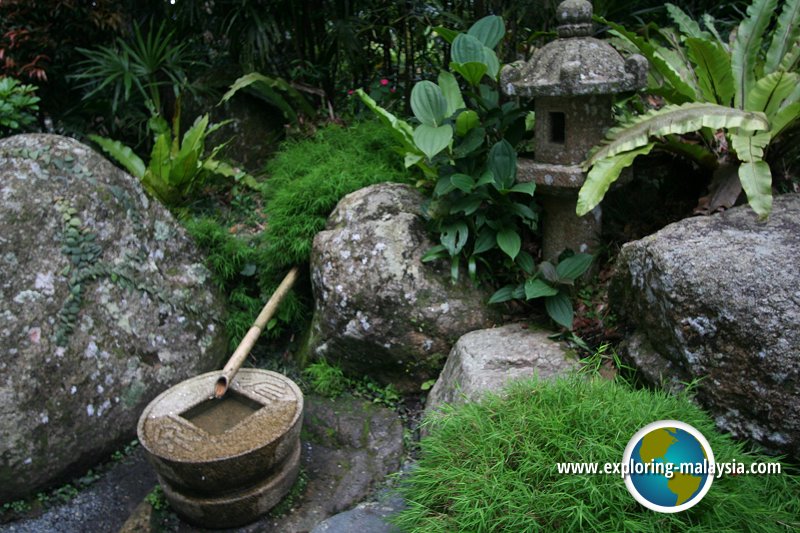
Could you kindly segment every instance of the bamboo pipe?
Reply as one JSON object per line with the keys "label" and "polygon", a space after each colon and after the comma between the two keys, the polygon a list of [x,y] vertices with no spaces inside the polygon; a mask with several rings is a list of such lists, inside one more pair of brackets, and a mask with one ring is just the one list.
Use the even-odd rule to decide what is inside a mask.
{"label": "bamboo pipe", "polygon": [[214,397],[218,399],[223,397],[227,391],[229,385],[244,362],[262,331],[277,309],[279,305],[298,278],[298,267],[294,267],[286,275],[279,286],[262,309],[255,321],[226,364],[215,384]]}

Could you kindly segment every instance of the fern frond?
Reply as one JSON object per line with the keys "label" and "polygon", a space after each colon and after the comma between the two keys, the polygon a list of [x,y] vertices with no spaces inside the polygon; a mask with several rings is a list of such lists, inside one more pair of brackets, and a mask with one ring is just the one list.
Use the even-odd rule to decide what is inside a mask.
{"label": "fern frond", "polygon": [[665,6],[670,17],[676,24],[683,35],[689,37],[705,39],[708,39],[712,36],[707,32],[701,30],[700,25],[680,8],[670,3],[666,3]]}
{"label": "fern frond", "polygon": [[686,39],[686,45],[689,57],[696,66],[695,71],[700,89],[706,101],[730,107],[734,92],[733,79],[731,73],[730,55],[715,41],[691,37]]}
{"label": "fern frond", "polygon": [[145,173],[145,164],[142,159],[137,156],[130,147],[124,145],[118,141],[96,135],[89,135],[89,138],[100,146],[104,151],[110,155],[135,177],[141,179]]}
{"label": "fern frond", "polygon": [[594,17],[601,23],[610,27],[611,29],[610,33],[629,42],[635,46],[643,56],[647,58],[650,64],[676,92],[676,95],[680,97],[683,101],[693,101],[697,99],[697,95],[691,86],[687,84],[675,70],[670,66],[666,60],[657,53],[655,46],[634,33],[627,30],[622,26],[606,20],[601,17]]}
{"label": "fern frond", "polygon": [[632,164],[636,156],[648,154],[656,144],[650,143],[636,150],[627,151],[598,161],[588,174],[585,182],[580,190],[576,210],[578,217],[586,214],[599,204],[612,183],[617,180],[621,172]]}
{"label": "fern frond", "polygon": [[800,38],[800,0],[786,0],[779,16],[777,22],[766,56],[766,61],[764,66],[765,74],[770,74],[779,68],[785,56],[797,43]]}
{"label": "fern frond", "polygon": [[769,130],[769,123],[763,113],[743,111],[710,103],[690,103],[678,105],[671,105],[638,117],[609,131],[605,142],[582,164],[585,171],[599,160],[646,145],[652,136],[686,133],[704,128],[721,129],[739,128],[750,131]]}
{"label": "fern frond", "polygon": [[767,217],[771,211],[772,203],[772,178],[769,165],[763,161],[764,148],[769,144],[771,137],[767,131],[753,135],[743,135],[737,134],[731,135],[731,145],[736,152],[738,157],[742,161],[738,172],[740,181],[747,196],[749,205],[762,219]]}
{"label": "fern frond", "polygon": [[796,73],[785,72],[779,70],[758,80],[748,94],[745,103],[745,109],[749,111],[763,111],[770,120],[783,107],[794,102],[786,100],[792,98],[797,98],[800,94],[796,94],[796,90],[800,82],[800,75]]}
{"label": "fern frond", "polygon": [[721,36],[716,28],[715,21],[714,17],[707,13],[702,16],[703,23],[706,27],[716,39],[719,44],[729,53],[730,49],[729,45]]}
{"label": "fern frond", "polygon": [[735,40],[732,45],[731,62],[735,89],[734,104],[736,108],[743,109],[746,97],[755,81],[755,67],[761,47],[762,38],[776,9],[778,0],[753,0],[746,12],[746,17],[739,25]]}

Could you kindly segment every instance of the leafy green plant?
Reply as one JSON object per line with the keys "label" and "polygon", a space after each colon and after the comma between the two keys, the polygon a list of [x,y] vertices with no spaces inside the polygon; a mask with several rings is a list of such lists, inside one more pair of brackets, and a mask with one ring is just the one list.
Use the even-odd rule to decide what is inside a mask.
{"label": "leafy green plant", "polygon": [[139,178],[147,191],[168,206],[175,206],[190,199],[192,194],[203,184],[208,174],[215,174],[239,180],[244,179],[255,186],[253,179],[245,172],[234,168],[230,165],[215,158],[224,145],[213,148],[210,154],[205,155],[205,138],[225,123],[209,124],[209,117],[207,114],[197,118],[195,122],[184,135],[180,144],[178,137],[178,121],[175,120],[173,131],[169,129],[164,121],[155,116],[148,124],[157,133],[148,165],[129,148],[118,141],[90,134],[91,139],[121,164],[134,176]]}
{"label": "leafy green plant", "polygon": [[372,402],[392,409],[396,407],[401,398],[399,393],[393,385],[382,386],[368,378],[356,379],[351,379],[345,376],[342,370],[339,366],[328,363],[325,359],[321,359],[305,367],[302,373],[307,380],[312,391],[326,397],[335,398],[347,391],[351,392],[354,396],[363,398]]}
{"label": "leafy green plant", "polygon": [[558,475],[557,462],[620,463],[628,439],[647,424],[657,420],[680,420],[698,429],[711,444],[716,461],[749,463],[775,460],[746,450],[744,445],[717,431],[713,420],[693,403],[688,393],[674,396],[661,391],[635,390],[618,381],[572,376],[555,381],[533,379],[513,384],[503,397],[491,395],[482,401],[444,409],[441,413],[425,420],[430,434],[420,442],[420,457],[414,469],[401,482],[399,488],[407,507],[391,520],[408,533],[520,531],[559,531],[716,532],[722,528],[732,531],[787,531],[800,526],[800,479],[784,469],[780,476],[725,476],[716,480],[702,501],[690,509],[674,514],[655,513],[643,507],[629,494],[620,475]]}
{"label": "leafy green plant", "polygon": [[133,38],[130,42],[118,37],[113,46],[102,46],[95,49],[78,48],[79,52],[87,58],[76,65],[76,73],[70,77],[81,82],[81,86],[86,92],[83,99],[103,98],[110,92],[111,116],[117,115],[120,105],[134,102],[145,107],[152,115],[171,117],[175,111],[163,109],[162,89],[167,86],[176,98],[189,87],[186,71],[194,62],[186,41],[175,43],[175,31],[167,31],[166,21],[162,21],[156,30],[151,25],[145,35],[138,24],[134,26]]}
{"label": "leafy green plant", "polygon": [[[316,110],[306,97],[294,86],[281,78],[266,76],[257,72],[253,72],[240,77],[234,82],[223,96],[220,103],[226,102],[238,92],[243,90],[252,95],[279,109],[287,121],[296,126],[302,125],[303,117],[312,117],[316,116]],[[310,89],[305,88],[306,92]]]}
{"label": "leafy green plant", "polygon": [[0,135],[7,135],[25,130],[36,122],[35,114],[39,109],[38,103],[41,99],[35,94],[37,87],[30,84],[23,84],[18,80],[10,76],[0,77]]}
{"label": "leafy green plant", "polygon": [[341,395],[350,385],[350,381],[345,377],[343,372],[340,367],[329,364],[326,360],[321,359],[306,367],[303,371],[303,375],[308,381],[312,391],[323,396],[331,398],[335,398]]}
{"label": "leafy green plant", "polygon": [[[441,71],[436,83],[427,80],[416,83],[411,92],[411,107],[418,125],[414,126],[381,108],[361,90],[358,95],[392,130],[404,153],[406,166],[417,165],[426,177],[422,184],[432,187],[432,200],[429,211],[441,243],[426,254],[425,261],[450,257],[451,277],[456,280],[463,260],[471,277],[475,280],[479,260],[489,267],[488,254],[496,249],[506,256],[509,264],[532,266],[533,258],[521,248],[523,231],[535,229],[537,218],[531,199],[536,185],[532,183],[516,183],[516,152],[513,146],[521,140],[525,132],[525,113],[513,102],[501,103],[497,83],[500,66],[495,50],[505,34],[505,25],[500,17],[490,16],[477,21],[465,34],[437,27],[437,32],[451,43],[450,71]],[[453,72],[459,74],[468,87],[463,93]]]}
{"label": "leafy green plant", "polygon": [[[354,124],[347,128],[332,124],[320,129],[311,138],[295,139],[285,142],[265,167],[270,179],[259,185],[266,201],[263,215],[267,223],[253,234],[232,231],[232,226],[241,222],[242,213],[235,215],[233,221],[221,216],[219,209],[184,221],[188,230],[206,254],[207,262],[216,283],[228,296],[228,314],[226,329],[233,349],[252,324],[266,300],[277,287],[290,268],[308,263],[314,235],[325,227],[327,218],[342,196],[366,186],[381,182],[404,182],[410,179],[389,147],[389,136],[386,130],[372,120]],[[268,324],[265,337],[274,338],[288,331],[301,332],[311,316],[312,302],[307,278],[302,277],[282,303],[275,318]]]}
{"label": "leafy green plant", "polygon": [[[633,119],[610,131],[606,142],[595,150],[584,163],[585,170],[591,169],[580,192],[577,211],[582,216],[599,203],[610,185],[637,156],[647,154],[656,146],[688,155],[700,161],[712,161],[720,170],[718,177],[732,176],[738,178],[752,208],[760,217],[766,217],[772,208],[772,173],[764,158],[765,151],[777,136],[800,120],[800,75],[796,72],[800,57],[800,0],[785,0],[774,25],[772,21],[780,0],[753,0],[729,44],[722,39],[712,16],[703,17],[705,30],[678,7],[667,3],[669,13],[679,30],[663,29],[647,40],[620,26],[601,19],[612,28],[612,33],[649,59],[653,72],[650,90],[672,104]],[[686,145],[678,135],[699,131],[703,143]],[[719,130],[726,132],[724,137],[714,135]],[[730,166],[736,172],[724,172]]]}
{"label": "leafy green plant", "polygon": [[548,314],[561,326],[571,328],[573,312],[568,290],[575,280],[588,269],[592,256],[580,254],[557,266],[545,261],[537,269],[533,257],[522,248],[523,234],[537,228],[537,217],[532,200],[535,183],[516,183],[517,154],[514,146],[523,139],[526,129],[526,114],[513,102],[501,103],[497,85],[500,63],[494,50],[504,38],[505,27],[501,17],[490,16],[477,21],[465,34],[439,27],[435,31],[452,44],[450,69],[461,77],[467,88],[463,93],[455,75],[448,71],[441,71],[436,82],[420,81],[412,89],[410,103],[417,125],[402,120],[377,105],[362,91],[358,94],[392,131],[405,157],[406,166],[416,165],[427,178],[420,183],[432,187],[432,199],[428,211],[441,242],[425,254],[423,262],[449,258],[451,277],[457,281],[463,263],[473,281],[478,278],[478,263],[483,264],[491,274],[503,281],[512,282],[495,293],[489,303],[544,297]]}
{"label": "leafy green plant", "polygon": [[535,275],[527,278],[523,283],[508,285],[498,290],[490,299],[489,303],[498,303],[514,299],[523,299],[530,300],[544,297],[546,312],[558,324],[568,329],[572,329],[574,314],[570,291],[575,281],[587,271],[594,257],[589,254],[576,254],[565,259],[555,265],[545,260],[539,265]]}

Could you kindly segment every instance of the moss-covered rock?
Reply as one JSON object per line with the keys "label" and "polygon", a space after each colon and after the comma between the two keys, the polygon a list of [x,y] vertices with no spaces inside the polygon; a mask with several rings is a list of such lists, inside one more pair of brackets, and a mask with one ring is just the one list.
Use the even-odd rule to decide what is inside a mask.
{"label": "moss-covered rock", "polygon": [[441,354],[447,353],[458,338],[466,332],[491,326],[496,318],[486,302],[489,296],[466,281],[456,284],[451,283],[448,272],[431,264],[423,264],[420,257],[433,246],[427,234],[421,212],[424,197],[410,186],[399,184],[379,184],[362,189],[343,198],[329,218],[327,230],[315,236],[311,259],[311,273],[315,299],[315,310],[309,347],[312,355],[323,356],[342,366],[346,373],[369,376],[383,383],[393,383],[401,388],[417,388],[420,383],[436,375],[444,362]]}
{"label": "moss-covered rock", "polygon": [[52,135],[21,135],[0,141],[0,243],[0,371],[5,378],[0,382],[0,469],[5,476],[0,488],[0,502],[11,501],[107,457],[116,445],[133,437],[140,411],[158,393],[178,381],[216,367],[225,355],[226,341],[220,323],[225,306],[208,281],[209,274],[193,243],[162,205],[148,199],[137,181],[76,140]]}

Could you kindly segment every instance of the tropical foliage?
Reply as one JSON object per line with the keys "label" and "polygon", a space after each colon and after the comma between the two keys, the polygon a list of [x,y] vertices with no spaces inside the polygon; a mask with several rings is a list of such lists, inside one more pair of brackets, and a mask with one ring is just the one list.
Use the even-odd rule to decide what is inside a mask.
{"label": "tropical foliage", "polygon": [[[703,17],[704,29],[677,6],[667,3],[668,12],[678,29],[664,28],[649,38],[643,38],[618,25],[603,20],[624,44],[647,57],[652,67],[650,92],[659,96],[671,105],[630,120],[610,132],[605,143],[596,149],[583,164],[590,172],[581,191],[577,211],[584,215],[598,204],[610,185],[637,155],[646,154],[656,146],[689,154],[699,160],[713,160],[722,170],[718,176],[737,175],[753,210],[764,218],[770,213],[772,174],[763,154],[773,140],[800,119],[800,75],[797,71],[800,60],[800,0],[786,0],[778,10],[779,0],[754,0],[728,42],[722,38],[711,16]],[[677,135],[699,131],[701,143],[687,148]],[[736,169],[735,174],[723,171],[729,165]],[[724,137],[714,134],[720,130],[724,131]]]}
{"label": "tropical foliage", "polygon": [[168,206],[177,206],[190,200],[198,188],[203,185],[208,174],[216,174],[238,180],[244,180],[255,186],[251,176],[216,158],[223,145],[216,146],[209,155],[205,155],[205,138],[224,124],[209,124],[209,115],[199,117],[195,122],[185,133],[181,142],[179,135],[179,121],[175,120],[172,131],[158,116],[151,119],[149,124],[155,135],[155,142],[147,164],[129,148],[118,141],[94,135],[89,136],[105,151],[119,162],[134,176],[140,179],[142,184],[148,192]]}
{"label": "tropical foliage", "polygon": [[0,135],[4,135],[23,131],[35,123],[38,109],[39,98],[35,93],[38,87],[28,84],[23,84],[18,80],[12,77],[0,77]]}
{"label": "tropical foliage", "polygon": [[523,248],[523,237],[538,228],[534,200],[535,183],[516,183],[517,153],[515,148],[526,136],[526,114],[515,101],[501,102],[497,83],[501,65],[496,52],[506,32],[503,18],[488,16],[476,22],[464,33],[437,26],[436,32],[451,45],[449,69],[440,71],[436,82],[423,80],[413,86],[410,103],[414,116],[413,123],[400,119],[375,103],[365,92],[359,90],[359,96],[392,131],[408,166],[417,166],[424,176],[419,184],[431,192],[428,214],[441,242],[425,254],[423,261],[449,259],[452,280],[457,280],[464,265],[473,281],[479,277],[479,263],[487,275],[502,283],[512,281],[492,297],[491,303],[545,297],[545,309],[557,324],[572,328],[573,310],[569,296],[569,286],[588,269],[592,257],[583,253],[555,266],[547,261],[536,267],[534,257]]}

